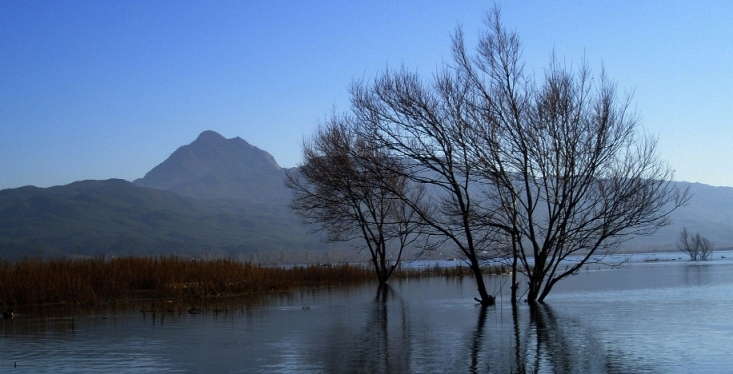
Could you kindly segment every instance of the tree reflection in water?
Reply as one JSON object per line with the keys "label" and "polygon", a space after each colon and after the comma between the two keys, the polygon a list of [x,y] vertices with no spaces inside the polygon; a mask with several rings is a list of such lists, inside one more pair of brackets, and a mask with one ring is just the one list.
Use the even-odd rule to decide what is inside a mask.
{"label": "tree reflection in water", "polygon": [[684,267],[684,281],[686,285],[691,286],[703,286],[711,284],[712,280],[710,271],[704,267],[709,265],[708,264],[702,263],[696,263]]}
{"label": "tree reflection in water", "polygon": [[[410,371],[412,335],[407,306],[403,299],[392,290],[388,284],[378,288],[377,295],[369,305],[366,317],[366,322],[360,328],[354,325],[346,326],[339,324],[333,324],[325,339],[325,346],[316,348],[311,358],[320,362],[316,365],[324,368],[324,372],[335,373],[347,372],[352,373],[406,373]],[[352,323],[357,324],[357,320]]]}
{"label": "tree reflection in water", "polygon": [[309,359],[311,365],[324,372],[375,373],[455,372],[480,373],[650,373],[656,371],[638,358],[644,354],[639,352],[624,352],[599,339],[600,333],[582,324],[581,319],[564,317],[544,303],[531,307],[525,304],[517,306],[475,307],[476,324],[464,331],[467,325],[458,321],[442,320],[446,324],[457,322],[455,329],[435,325],[437,313],[423,304],[414,308],[389,286],[379,290],[374,298],[366,304],[363,314],[351,314],[352,318],[359,316],[357,320],[333,321],[326,325],[327,332],[310,340]]}
{"label": "tree reflection in water", "polygon": [[480,372],[479,367],[479,358],[481,354],[482,348],[482,344],[484,340],[484,329],[489,308],[486,306],[480,306],[479,309],[477,327],[474,334],[472,343],[471,356],[470,373],[476,373]]}
{"label": "tree reflection in water", "polygon": [[579,321],[558,317],[550,305],[544,304],[537,304],[529,307],[529,328],[522,329],[518,308],[513,308],[513,318],[515,337],[514,351],[515,362],[510,371],[515,372],[594,373],[637,373],[656,372],[653,368],[645,366],[622,353],[615,352],[602,344],[593,331],[583,327]]}

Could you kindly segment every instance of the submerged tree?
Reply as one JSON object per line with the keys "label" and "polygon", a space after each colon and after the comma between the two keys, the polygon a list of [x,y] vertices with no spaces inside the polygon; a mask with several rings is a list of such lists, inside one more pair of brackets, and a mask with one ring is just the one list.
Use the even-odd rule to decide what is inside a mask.
{"label": "submerged tree", "polygon": [[432,85],[425,85],[417,75],[402,70],[395,73],[387,72],[376,80],[372,86],[357,82],[352,88],[352,109],[359,119],[361,136],[390,154],[394,158],[405,160],[399,170],[393,170],[416,185],[424,186],[426,193],[424,205],[403,194],[396,193],[416,214],[422,221],[423,233],[456,249],[468,263],[474,275],[479,295],[478,301],[484,305],[493,305],[496,298],[488,293],[481,268],[480,255],[489,250],[493,231],[484,229],[481,218],[485,214],[480,205],[480,189],[476,184],[478,177],[471,158],[470,146],[460,116],[461,107],[456,107],[444,94],[440,78]]}
{"label": "submerged tree", "polygon": [[[673,172],[656,154],[656,138],[639,134],[639,119],[630,111],[630,98],[619,98],[615,86],[603,73],[594,79],[584,64],[574,72],[553,60],[538,83],[524,71],[518,37],[501,26],[498,11],[488,21],[489,30],[480,41],[477,57],[468,57],[458,37],[454,48],[457,64],[456,80],[467,88],[469,126],[475,139],[476,161],[486,182],[491,210],[497,212],[488,222],[513,237],[515,252],[528,279],[528,301],[542,301],[558,281],[577,272],[585,264],[598,260],[635,235],[649,234],[668,224],[670,212],[688,201],[687,190],[678,189],[671,184]],[[573,263],[562,262],[574,255]]]}
{"label": "submerged tree", "polygon": [[713,250],[713,245],[707,238],[703,237],[698,233],[691,235],[686,228],[683,228],[678,241],[678,249],[683,252],[689,255],[691,261],[699,261],[697,260],[705,261],[711,258]]}
{"label": "submerged tree", "polygon": [[352,86],[352,109],[359,121],[361,136],[394,158],[406,160],[396,173],[428,190],[434,210],[422,210],[410,196],[396,193],[422,220],[428,234],[442,236],[462,253],[474,272],[481,304],[493,304],[493,297],[487,293],[480,268],[481,257],[507,254],[527,277],[528,302],[542,301],[558,281],[577,272],[585,264],[598,260],[635,235],[649,234],[668,223],[669,213],[687,202],[687,190],[680,190],[671,185],[672,171],[656,154],[656,139],[638,134],[639,120],[630,110],[630,99],[618,99],[615,86],[602,74],[594,80],[584,65],[574,72],[553,61],[538,80],[524,70],[519,39],[501,25],[499,10],[487,16],[487,31],[481,35],[475,56],[467,54],[460,28],[453,37],[453,62],[427,82],[405,70],[384,73],[371,84],[359,82]]}
{"label": "submerged tree", "polygon": [[328,123],[303,144],[303,162],[298,171],[287,175],[286,185],[294,191],[291,208],[307,222],[327,232],[329,241],[350,241],[354,243],[363,241],[360,247],[368,249],[375,272],[381,285],[385,284],[401,259],[404,249],[415,241],[419,220],[414,217],[414,210],[395,194],[409,196],[416,201],[420,201],[423,189],[419,186],[411,186],[407,179],[395,171],[400,170],[399,162],[361,138],[352,130],[352,118],[333,116]]}

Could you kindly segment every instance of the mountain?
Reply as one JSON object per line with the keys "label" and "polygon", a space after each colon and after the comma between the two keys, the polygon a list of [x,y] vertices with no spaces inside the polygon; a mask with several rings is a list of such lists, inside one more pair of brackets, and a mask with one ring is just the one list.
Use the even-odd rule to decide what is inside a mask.
{"label": "mountain", "polygon": [[271,155],[239,138],[226,139],[215,131],[205,131],[192,143],[181,147],[143,177],[132,182],[117,179],[102,181],[84,181],[49,188],[25,187],[0,191],[0,258],[20,258],[39,254],[45,256],[72,255],[96,256],[101,255],[146,255],[151,254],[222,255],[269,261],[297,253],[313,252],[315,257],[334,247],[325,244],[300,223],[300,219],[288,209],[291,194],[284,184],[286,170],[280,167]]}
{"label": "mountain", "polygon": [[637,237],[624,245],[623,249],[630,250],[650,251],[657,250],[675,250],[679,235],[683,228],[687,228],[693,234],[698,232],[703,236],[711,240],[715,247],[719,249],[733,249],[733,187],[716,187],[699,183],[675,182],[678,187],[683,188],[690,187],[691,199],[687,205],[679,208],[671,214],[671,224],[660,229],[654,234],[650,236]]}
{"label": "mountain", "polygon": [[276,161],[269,153],[251,145],[239,137],[228,139],[213,131],[204,131],[194,142],[179,148],[167,159],[151,170],[143,177],[132,182],[137,186],[148,187],[170,191],[181,195],[203,200],[220,199],[224,198],[242,200],[254,203],[281,206],[288,205],[290,193],[284,185],[285,170],[279,167]]}

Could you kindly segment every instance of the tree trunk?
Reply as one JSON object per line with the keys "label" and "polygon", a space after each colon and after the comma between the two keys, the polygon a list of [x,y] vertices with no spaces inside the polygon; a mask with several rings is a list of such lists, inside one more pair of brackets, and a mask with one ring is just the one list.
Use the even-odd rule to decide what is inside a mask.
{"label": "tree trunk", "polygon": [[377,276],[379,283],[379,287],[381,287],[386,284],[387,279],[386,279],[385,275],[386,275],[382,268],[380,267],[379,262],[374,256],[372,261],[374,265],[375,272]]}
{"label": "tree trunk", "polygon": [[[537,302],[537,299],[539,291],[540,284],[538,284],[538,280],[537,279],[534,275],[530,275],[528,282],[528,295],[527,299],[528,303],[533,304]],[[541,278],[540,281],[541,283]]]}
{"label": "tree trunk", "polygon": [[481,305],[486,306],[490,306],[495,304],[495,298],[488,294],[483,277],[483,274],[477,260],[473,257],[471,260],[471,268],[475,276],[477,287],[478,292],[481,299],[475,298]]}
{"label": "tree trunk", "polygon": [[512,251],[513,255],[512,272],[511,298],[512,306],[516,306],[517,302],[518,295],[518,289],[519,285],[517,279],[518,255],[517,249],[516,238],[514,234],[512,236]]}
{"label": "tree trunk", "polygon": [[511,301],[512,305],[516,305],[517,303],[518,295],[518,289],[519,285],[517,279],[517,259],[515,255],[514,261],[512,267],[512,274],[511,297]]}
{"label": "tree trunk", "polygon": [[552,281],[548,281],[539,297],[538,302],[542,303],[547,295],[549,294],[554,285],[557,281],[555,280],[550,280]]}

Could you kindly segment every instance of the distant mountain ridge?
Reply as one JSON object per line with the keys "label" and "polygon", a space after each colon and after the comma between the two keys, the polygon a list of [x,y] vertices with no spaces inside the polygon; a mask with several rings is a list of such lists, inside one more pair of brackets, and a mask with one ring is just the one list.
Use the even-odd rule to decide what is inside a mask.
{"label": "distant mountain ridge", "polygon": [[40,254],[44,256],[73,255],[95,256],[102,255],[141,255],[175,253],[189,255],[221,255],[272,260],[274,256],[280,257],[297,252],[322,253],[331,248],[301,225],[298,217],[289,210],[290,192],[284,185],[285,172],[269,153],[251,145],[241,138],[226,139],[218,133],[209,130],[201,133],[192,143],[182,146],[143,177],[132,182],[116,179],[101,181],[83,181],[47,188],[25,187],[0,191],[0,258],[18,258]]}
{"label": "distant mountain ridge", "polygon": [[261,209],[234,201],[198,200],[162,190],[138,187],[127,181],[113,179],[102,181],[82,181],[63,186],[45,188],[27,187],[0,191],[0,258],[13,259],[38,255],[55,257],[61,255],[104,256],[176,254],[197,256],[210,255],[234,257],[257,254],[302,251],[319,251],[325,247],[318,239],[308,234],[296,219],[283,217],[283,210]]}
{"label": "distant mountain ridge", "polygon": [[[330,260],[353,258],[355,251],[344,252],[336,251],[339,247],[323,243],[318,235],[312,234],[288,208],[292,193],[283,185],[287,170],[280,167],[271,155],[239,138],[226,139],[215,131],[204,131],[192,143],[182,146],[143,177],[132,182],[116,179],[101,181],[83,181],[47,188],[29,186],[13,189],[0,190],[0,259],[17,259],[26,256],[74,256],[183,254],[194,256],[209,255],[237,257],[268,262],[275,260],[282,262],[321,259],[323,254],[339,256]],[[680,188],[689,186],[693,196],[688,205],[677,210],[671,215],[672,223],[650,236],[638,237],[624,244],[623,251],[675,250],[677,238],[682,227],[707,237],[718,248],[733,248],[733,188],[682,182],[675,182]]]}
{"label": "distant mountain ridge", "polygon": [[733,187],[717,187],[698,183],[680,182],[673,182],[681,188],[690,187],[691,198],[688,205],[679,208],[671,214],[671,224],[658,230],[654,235],[637,237],[625,245],[624,249],[653,250],[675,250],[680,232],[684,227],[693,234],[698,232],[703,236],[711,240],[716,249],[733,249]]}

